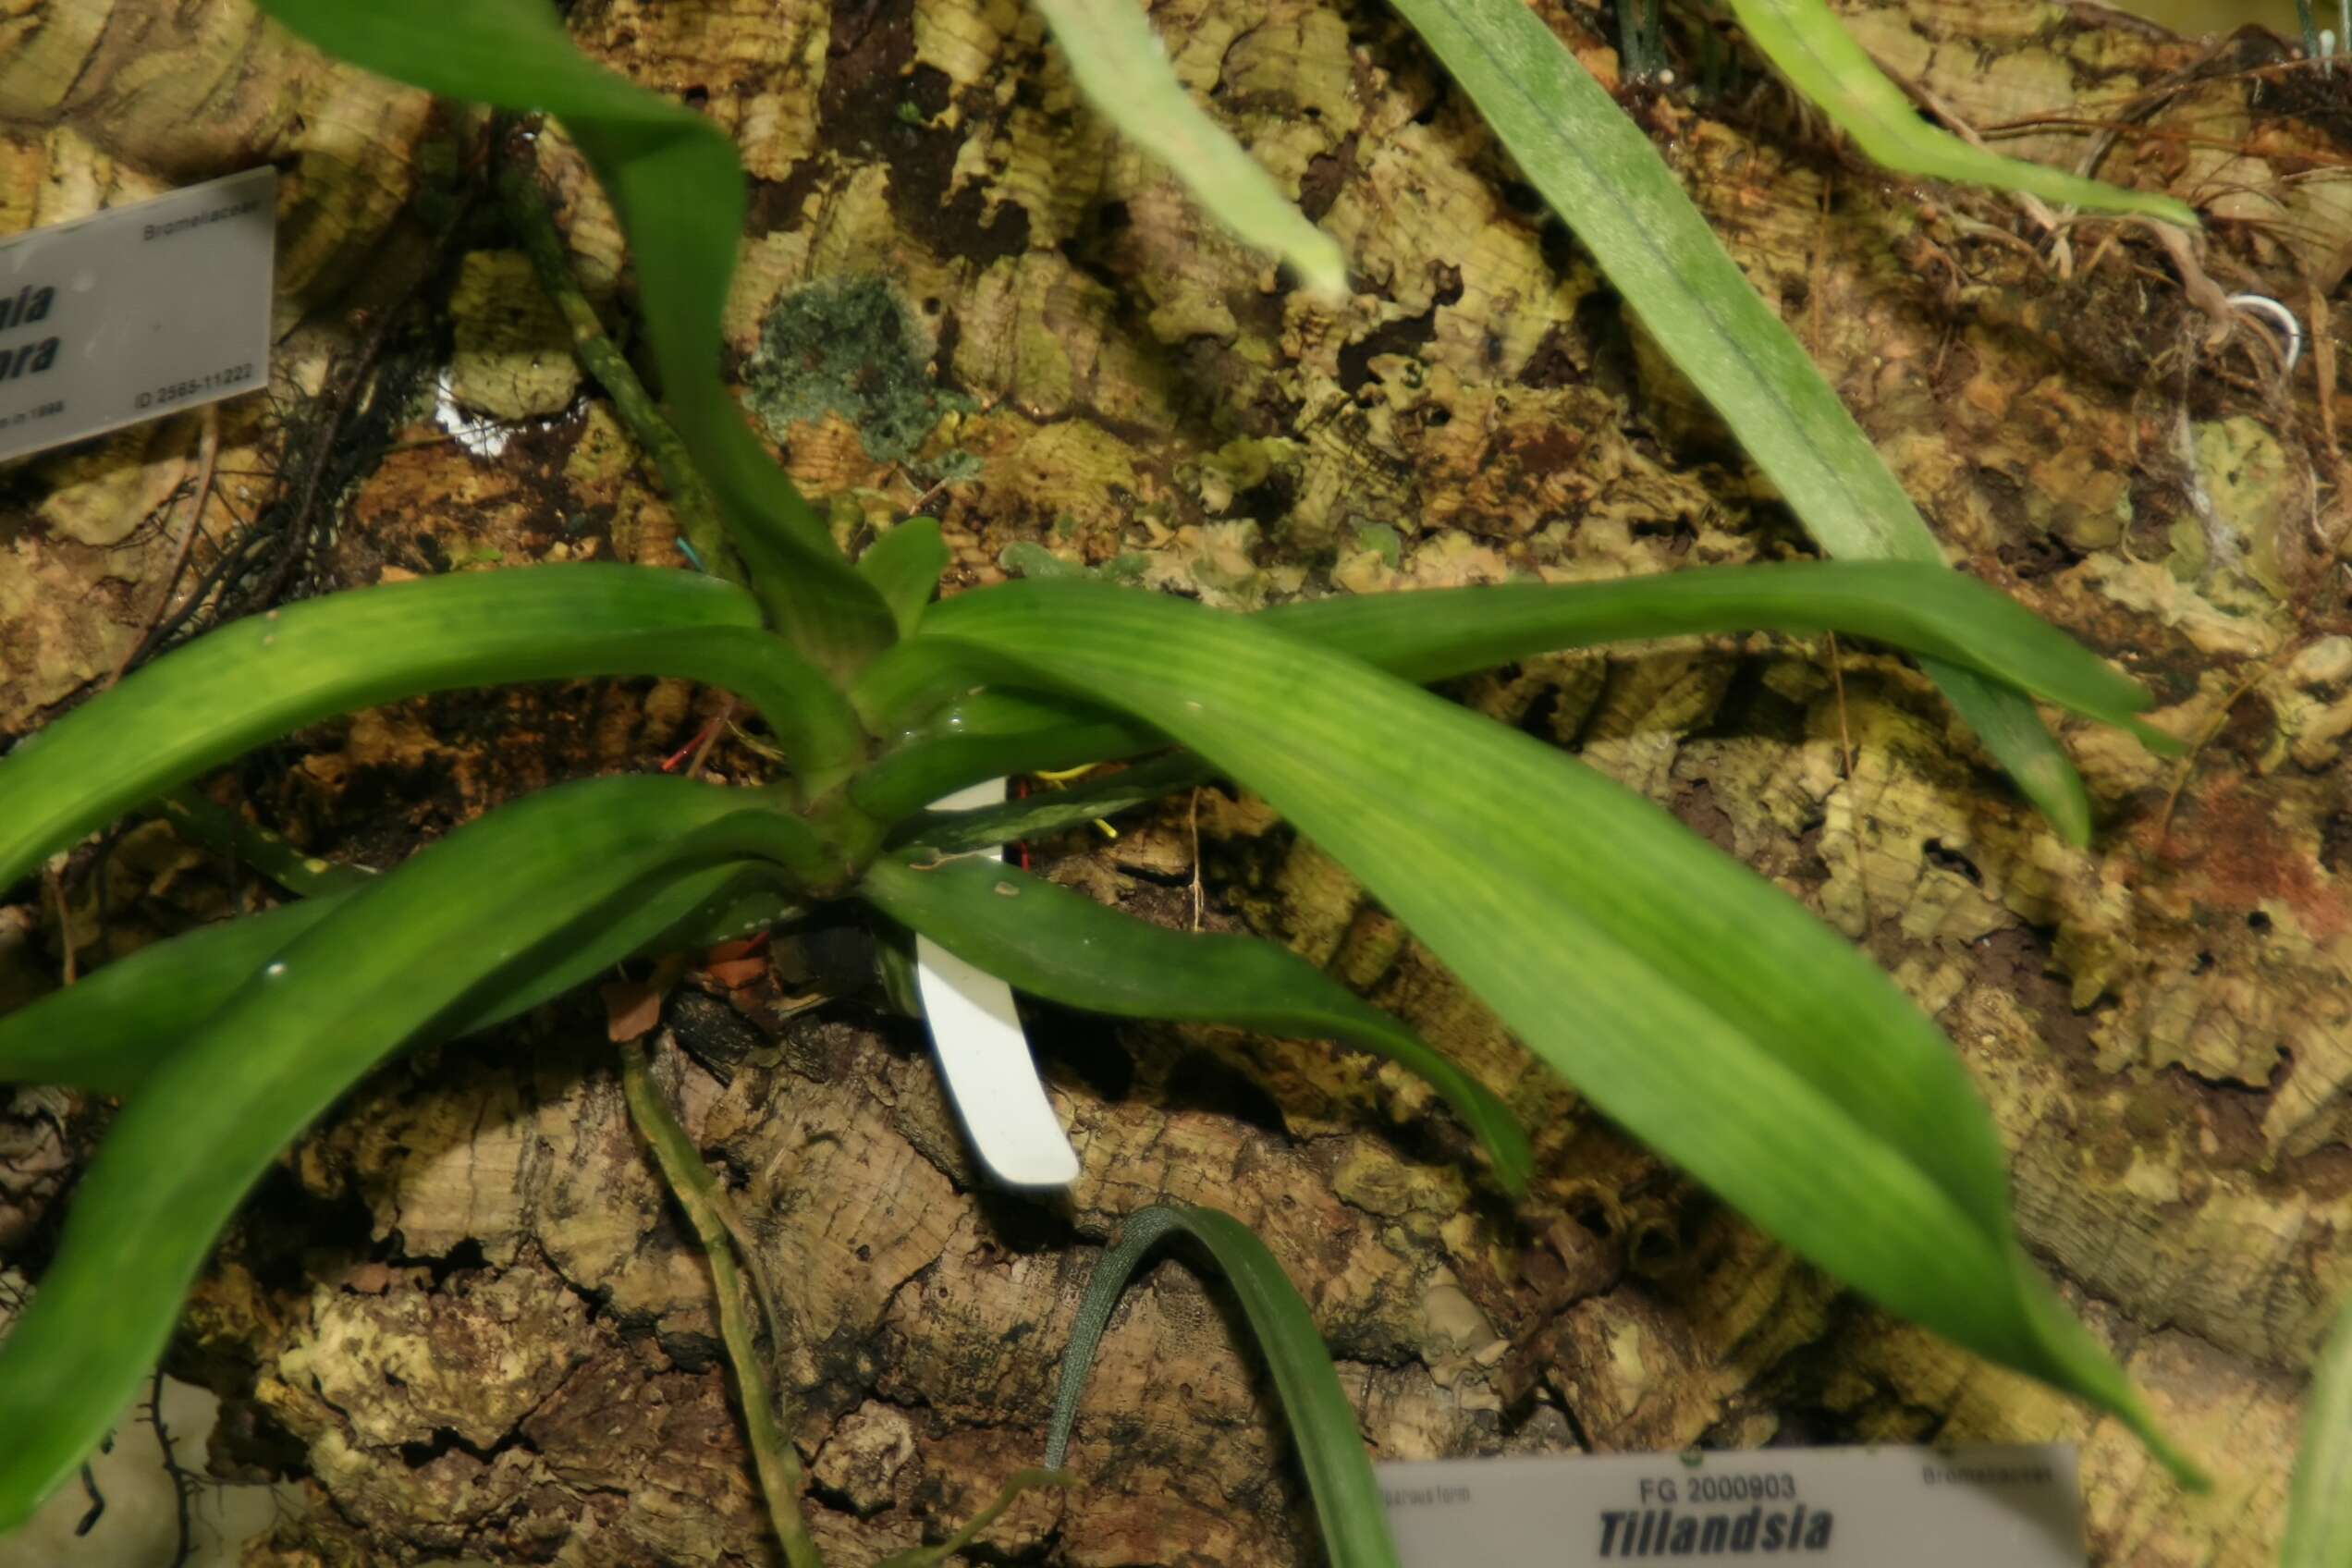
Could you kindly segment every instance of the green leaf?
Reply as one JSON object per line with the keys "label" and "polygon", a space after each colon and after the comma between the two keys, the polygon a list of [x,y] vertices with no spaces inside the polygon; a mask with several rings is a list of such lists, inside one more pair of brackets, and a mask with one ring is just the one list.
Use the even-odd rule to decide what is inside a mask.
{"label": "green leaf", "polygon": [[[1534,11],[1517,0],[1396,0],[1396,6],[1476,103],[1488,124],[1532,184],[1572,228],[1671,358],[1715,408],[1822,548],[1834,557],[1942,564],[1942,552],[1909,498],[1785,325],[1751,288],[1649,142]],[[2089,842],[2089,802],[2070,763],[2022,698],[1995,691],[1931,659],[1924,667],[2015,781],[2070,843]]]}
{"label": "green leaf", "polygon": [[1218,772],[1189,753],[1178,753],[1062,789],[1043,790],[991,807],[945,812],[925,812],[900,824],[892,847],[922,848],[942,854],[966,853],[1042,838],[1098,818],[1103,818],[1215,779]]}
{"label": "green leaf", "polygon": [[2192,208],[2170,197],[2120,188],[2051,166],[1994,154],[1926,123],[1909,97],[1890,80],[1820,0],[1730,0],[1731,9],[1754,43],[1807,99],[1821,108],[1872,159],[1892,169],[1954,182],[1977,184],[2095,212],[2149,216],[2195,229],[2199,223]]}
{"label": "green leaf", "polygon": [[2352,1562],[2352,1303],[2341,1312],[2317,1365],[2307,1405],[2303,1441],[2290,1490],[2287,1526],[2281,1556],[2281,1568],[2343,1568]]}
{"label": "green leaf", "polygon": [[1337,1039],[1397,1062],[1435,1087],[1486,1147],[1501,1183],[1513,1194],[1524,1194],[1532,1173],[1533,1155],[1525,1134],[1498,1096],[1432,1049],[1401,1022],[1360,998],[1318,968],[1279,946],[1252,937],[1175,932],[1144,922],[1001,863],[974,859],[930,861],[887,857],[869,866],[859,892],[885,913],[1021,990],[1064,1005],[1122,1017],[1227,1024],[1278,1035]]}
{"label": "green leaf", "polygon": [[24,741],[0,764],[0,889],[91,829],[274,736],[342,712],[427,692],[492,683],[633,674],[690,678],[737,692],[766,717],[799,764],[812,771],[858,754],[864,739],[853,713],[804,660],[760,628],[758,606],[742,591],[692,572],[581,564],[460,574],[352,591],[231,623],[155,662]]}
{"label": "green leaf", "polygon": [[1059,43],[1080,93],[1124,135],[1182,180],[1201,204],[1246,244],[1290,263],[1308,288],[1332,301],[1348,297],[1345,259],[1337,242],[1314,226],[1231,135],[1202,110],[1176,74],[1140,0],[1032,0]]}
{"label": "green leaf", "polygon": [[171,790],[153,806],[156,815],[173,826],[181,838],[198,841],[276,883],[291,893],[305,897],[363,885],[375,875],[370,868],[337,864],[305,854],[283,838],[247,821],[239,811],[219,805],[191,785]]}
{"label": "green leaf", "polygon": [[824,520],[769,458],[719,377],[721,319],[747,210],[746,183],[732,143],[712,123],[594,65],[577,50],[547,0],[407,0],[387,6],[340,0],[261,0],[264,10],[315,46],[383,75],[443,95],[558,116],[609,195],[631,247],[646,334],[677,429],[709,484],[756,588],[787,635],[823,669],[844,675],[894,638],[888,608],[836,549]]}
{"label": "green leaf", "polygon": [[912,635],[951,559],[936,519],[915,517],[899,524],[877,538],[856,563],[859,573],[875,587],[889,608],[900,638]]}
{"label": "green leaf", "polygon": [[1100,1341],[1120,1295],[1139,1262],[1172,1231],[1182,1231],[1202,1245],[1231,1285],[1268,1365],[1310,1487],[1330,1568],[1395,1568],[1399,1562],[1381,1497],[1357,1424],[1326,1347],[1298,1291],[1263,1243],[1235,1218],[1211,1208],[1180,1206],[1148,1207],[1128,1217],[1114,1245],[1099,1260],[1078,1311],[1064,1358],[1046,1458],[1047,1469],[1062,1469],[1077,1412]]}
{"label": "green leaf", "polygon": [[[1256,612],[1258,621],[1420,684],[1448,679],[1538,654],[1602,643],[1748,631],[1809,636],[1826,631],[1877,640],[1920,656],[1962,666],[2003,684],[2106,722],[2125,726],[2153,700],[2139,683],[1995,589],[1943,567],[1885,560],[1792,562],[1708,568],[1574,583],[1524,583],[1328,596]],[[913,639],[873,665],[856,687],[855,699],[877,728],[886,729],[943,700],[969,695],[974,677],[942,648]],[[1002,729],[1024,723],[1068,724],[1069,708],[1025,693],[1003,704]]]}
{"label": "green leaf", "polygon": [[0,1016],[0,1082],[69,1085],[105,1095],[126,1095],[136,1089],[187,1035],[192,1023],[213,1011],[284,947],[342,906],[357,890],[344,889],[297,901],[261,914],[211,925],[160,941]]}
{"label": "green leaf", "polygon": [[[2154,749],[2176,753],[2180,743],[2132,717],[2151,704],[2144,688],[1992,588],[1948,570],[1906,562],[1855,561],[1709,568],[1589,583],[1507,585],[1328,597],[1259,612],[1261,622],[1418,682],[1439,680],[1541,653],[1609,642],[1763,630],[1802,636],[1827,631],[1875,639],[1942,661],[1946,692],[1973,703],[1979,727],[2005,725],[2013,710],[1984,684],[1984,677],[2132,730]],[[973,779],[1126,755],[1165,742],[1146,728],[1063,699],[997,689],[972,690],[978,677],[946,650],[917,638],[877,660],[856,689],[856,700],[878,730],[905,732],[900,747],[866,770],[852,787],[857,799],[888,821]],[[2041,781],[2061,791],[2074,777],[2068,769]],[[945,698],[937,714],[909,721]]]}
{"label": "green leaf", "polygon": [[2112,724],[2127,725],[2154,701],[2143,686],[1995,589],[1947,569],[1894,561],[1785,563],[1711,568],[1575,584],[1524,584],[1337,596],[1263,611],[1264,623],[1421,684],[1546,652],[1608,643],[1754,631],[1866,637],[1975,671],[2004,685]]}
{"label": "green leaf", "polygon": [[[2078,849],[2089,845],[2093,826],[2090,802],[2081,777],[2029,703],[1976,671],[1925,656],[1919,667],[1936,684],[1954,712],[2002,766],[2027,799],[2041,812],[2064,841]],[[2133,724],[2133,732],[2153,749],[2174,754],[2185,749],[2145,725]]]}
{"label": "green leaf", "polygon": [[1661,810],[1561,753],[1342,656],[1186,601],[1070,582],[1008,585],[937,606],[924,631],[1000,659],[1009,675],[1127,709],[1257,790],[1352,873],[1594,1105],[1810,1259],[1884,1305],[1991,1358],[2068,1389],[2118,1414],[2185,1474],[2121,1372],[2064,1314],[2023,1257],[2009,1220],[2003,1152],[1950,1046],[1882,973],[1774,887],[1726,858]]}
{"label": "green leaf", "polygon": [[[215,1010],[298,937],[339,908],[358,888],[347,885],[261,914],[212,925],[155,943],[0,1017],[0,1083],[60,1084],[116,1096],[134,1093],[178,1047],[192,1023]],[[646,953],[706,947],[793,917],[798,906],[775,889],[773,876],[754,869],[729,867],[693,874],[649,892],[539,969],[475,988],[465,1007],[434,1032],[434,1038],[457,1038],[495,1026],[583,985],[624,959]]]}
{"label": "green leaf", "polygon": [[627,904],[681,877],[733,862],[762,861],[813,892],[834,892],[847,872],[802,824],[762,794],[657,777],[592,780],[542,791],[472,823],[364,888],[292,941],[187,1035],[122,1109],[75,1191],[55,1258],[0,1350],[0,1532],[18,1526],[93,1450],[164,1347],[189,1284],[242,1195],[282,1147],[385,1055],[466,1009],[477,987],[556,962]]}
{"label": "green leaf", "polygon": [[[852,802],[877,821],[898,822],[919,814],[931,802],[979,780],[1101,762],[1162,747],[1167,741],[1148,728],[1084,703],[1030,692],[987,689],[950,697],[936,711],[877,726],[877,732],[894,738],[892,748],[854,775],[848,789]],[[953,670],[968,689],[979,678],[951,656],[934,668],[941,673]],[[896,662],[897,649],[875,665],[876,671]],[[933,653],[920,637],[903,646]]]}

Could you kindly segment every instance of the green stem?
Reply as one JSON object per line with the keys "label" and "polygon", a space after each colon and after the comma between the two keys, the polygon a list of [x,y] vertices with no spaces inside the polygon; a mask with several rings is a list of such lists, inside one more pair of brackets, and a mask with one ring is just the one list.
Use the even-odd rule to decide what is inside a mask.
{"label": "green stem", "polygon": [[731,582],[744,583],[746,575],[727,539],[714,496],[682,440],[610,336],[576,279],[566,247],[534,174],[509,158],[503,165],[496,182],[506,213],[544,290],[570,328],[572,350],[583,371],[606,390],[617,414],[657,469],[682,535],[703,569]]}
{"label": "green stem", "polygon": [[[752,1316],[746,1307],[745,1273],[754,1267],[747,1248],[738,1267],[736,1231],[727,1204],[697,1150],[652,1078],[645,1054],[632,1043],[621,1047],[623,1087],[631,1116],[652,1151],[670,1190],[692,1224],[712,1273],[722,1338],[744,1416],[746,1432],[771,1520],[790,1568],[822,1568],[822,1562],[799,1507],[804,1481],[798,1456],[779,1423],[776,1400],[755,1345]],[[774,1305],[762,1291],[763,1304],[772,1313]],[[780,1331],[771,1318],[771,1334]]]}

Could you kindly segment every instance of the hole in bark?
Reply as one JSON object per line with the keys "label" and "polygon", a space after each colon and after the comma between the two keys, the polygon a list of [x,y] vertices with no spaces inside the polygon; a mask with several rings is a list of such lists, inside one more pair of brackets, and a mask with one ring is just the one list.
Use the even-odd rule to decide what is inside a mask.
{"label": "hole in bark", "polygon": [[1261,1086],[1226,1062],[1204,1051],[1193,1051],[1181,1058],[1170,1072],[1164,1088],[1170,1108],[1206,1110],[1240,1120],[1278,1136],[1286,1133],[1286,1122],[1279,1105]]}
{"label": "hole in bark", "polygon": [[1672,1224],[1661,1219],[1643,1223],[1632,1238],[1630,1251],[1632,1261],[1636,1268],[1648,1272],[1662,1269],[1679,1258],[1683,1250],[1682,1243]]}
{"label": "hole in bark", "polygon": [[1296,482],[1291,474],[1279,471],[1272,473],[1262,483],[1234,496],[1228,511],[1229,516],[1248,519],[1268,526],[1279,522],[1289,516],[1295,499]]}
{"label": "hole in bark", "polygon": [[294,1478],[304,1473],[308,1466],[309,1444],[292,1434],[271,1413],[247,1395],[224,1399],[210,1444],[211,1453],[207,1467],[214,1476],[243,1481]]}
{"label": "hole in bark", "polygon": [[1119,1039],[1117,1024],[1100,1016],[1075,1012],[1023,998],[1022,1010],[1033,1050],[1040,1064],[1056,1063],[1070,1069],[1105,1100],[1123,1100],[1132,1090],[1134,1074],[1133,1063]]}
{"label": "hole in bark", "polygon": [[[1044,1206],[1036,1198],[988,1187],[975,1196],[985,1219],[989,1247],[1000,1255],[1059,1257],[1083,1242],[1067,1217]],[[1019,1342],[1033,1328],[1024,1323],[1011,1330],[1010,1341]]]}
{"label": "hole in bark", "polygon": [[1570,1217],[1581,1227],[1598,1238],[1606,1240],[1614,1233],[1614,1226],[1607,1207],[1595,1196],[1588,1194],[1576,1202],[1570,1209]]}
{"label": "hole in bark", "polygon": [[697,1375],[706,1372],[719,1363],[721,1352],[720,1341],[710,1335],[684,1331],[656,1334],[655,1341],[666,1357],[680,1371]]}
{"label": "hole in bark", "polygon": [[1672,519],[1653,519],[1638,521],[1632,523],[1628,532],[1635,538],[1661,538],[1666,540],[1669,557],[1679,558],[1688,554],[1697,542],[1697,530],[1687,518],[1678,516]]}
{"label": "hole in bark", "polygon": [[462,1452],[484,1464],[491,1461],[504,1442],[486,1449],[469,1441],[451,1427],[435,1427],[429,1441],[402,1443],[398,1451],[403,1463],[411,1470],[423,1468],[454,1452]]}
{"label": "hole in bark", "polygon": [[310,1254],[342,1254],[355,1260],[398,1251],[397,1235],[388,1250],[374,1245],[374,1219],[364,1200],[354,1191],[329,1201],[305,1191],[284,1168],[274,1166],[257,1185],[240,1218],[248,1253],[245,1261],[259,1281],[269,1290],[307,1295],[311,1286]]}
{"label": "hole in bark", "polygon": [[1806,734],[1807,705],[1774,689],[1768,681],[1772,661],[1763,658],[1743,658],[1736,666],[1730,682],[1713,715],[1692,731],[1693,740],[1766,739],[1801,743]]}
{"label": "hole in bark", "polygon": [[398,1254],[387,1260],[394,1267],[423,1268],[428,1270],[432,1288],[440,1289],[453,1274],[462,1271],[476,1270],[486,1267],[486,1257],[478,1239],[467,1238],[457,1243],[447,1254],[436,1256],[410,1256]]}
{"label": "hole in bark", "polygon": [[1929,839],[1923,846],[1924,858],[1930,864],[1960,876],[1973,886],[1981,886],[1981,875],[1971,860],[1963,852],[1946,846],[1940,839]]}
{"label": "hole in bark", "polygon": [[1540,219],[1548,213],[1548,204],[1543,197],[1532,185],[1521,180],[1510,179],[1501,183],[1499,193],[1509,209],[1524,217]]}
{"label": "hole in bark", "polygon": [[953,82],[947,73],[933,66],[919,63],[905,80],[906,96],[920,115],[926,118],[937,116],[948,108],[952,99]]}
{"label": "hole in bark", "polygon": [[1435,307],[1419,316],[1383,323],[1359,341],[1343,347],[1339,353],[1339,384],[1351,394],[1360,390],[1372,380],[1371,360],[1383,354],[1412,358],[1433,338]]}
{"label": "hole in bark", "polygon": [[2352,813],[2338,812],[2330,815],[2322,825],[2320,860],[2323,868],[2332,873],[2340,873],[2352,859]]}
{"label": "hole in bark", "polygon": [[1522,731],[1548,743],[1563,743],[1568,738],[1560,733],[1556,722],[1562,707],[1562,693],[1557,686],[1546,685],[1535,694],[1516,725]]}

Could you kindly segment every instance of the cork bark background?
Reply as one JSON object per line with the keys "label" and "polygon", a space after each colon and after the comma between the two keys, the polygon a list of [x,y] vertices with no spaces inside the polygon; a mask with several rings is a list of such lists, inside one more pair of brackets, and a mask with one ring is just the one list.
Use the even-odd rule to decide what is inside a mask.
{"label": "cork bark background", "polygon": [[[1470,1064],[1537,1129],[1544,1175],[1514,1212],[1416,1084],[1326,1046],[1033,1013],[1036,1047],[1085,1170],[1064,1200],[1010,1198],[979,1183],[915,1028],[778,973],[693,973],[668,1006],[667,1071],[795,1327],[779,1361],[827,1555],[852,1564],[947,1532],[1039,1452],[1057,1358],[1091,1259],[1124,1214],[1162,1198],[1217,1204],[1259,1228],[1312,1302],[1378,1457],[1946,1439],[2080,1440],[2096,1563],[2258,1565],[2274,1553],[2307,1360],[2352,1278],[2351,651],[2334,396],[2352,230],[2352,80],[2291,66],[2265,34],[2188,43],[2088,5],[1864,0],[1847,19],[1885,65],[2003,149],[2176,191],[2209,214],[2211,278],[2285,301],[2311,337],[2293,374],[2256,320],[2223,330],[2146,230],[2088,220],[2050,230],[2009,203],[1868,169],[1745,57],[1699,94],[1626,93],[1745,269],[1823,365],[1959,561],[2141,675],[2197,753],[2178,765],[2095,728],[2064,727],[2101,815],[2095,849],[2069,851],[2021,805],[1916,673],[1872,653],[1757,637],[1545,657],[1460,685],[1461,697],[1654,797],[1866,946],[1950,1031],[2003,1129],[2027,1242],[2218,1483],[2186,1497],[2111,1423],[1859,1305],[1592,1117],[1334,866],[1247,801],[1209,790],[1123,833],[1035,847],[1050,876],[1161,920],[1265,931],[1324,962]],[[1804,547],[1792,521],[1389,11],[1360,0],[1162,0],[1152,12],[1180,72],[1348,251],[1356,294],[1337,310],[1295,298],[1089,115],[1017,0],[580,0],[573,29],[609,65],[704,108],[740,142],[755,193],[728,331],[748,402],[850,547],[920,507],[945,521],[957,585],[1082,570],[1243,607],[1305,593],[1594,576],[1785,557]],[[0,472],[0,737],[14,739],[97,688],[203,574],[220,581],[188,627],[290,594],[551,558],[680,564],[670,513],[482,200],[479,122],[303,52],[232,0],[25,0],[0,7],[0,233],[268,161],[282,170],[281,349],[268,394],[220,408],[215,483],[191,522],[204,420],[189,414]],[[288,1155],[200,1285],[170,1365],[227,1400],[214,1472],[295,1477],[308,1495],[249,1562],[771,1562],[726,1388],[705,1275],[628,1126],[594,997],[386,1068]],[[1219,1290],[1162,1265],[1121,1310],[1071,1456],[1083,1488],[1025,1502],[986,1536],[990,1562],[1269,1565],[1313,1560],[1302,1489]],[[383,865],[497,802],[563,777],[656,766],[722,701],[675,682],[624,681],[457,695],[364,714],[269,746],[209,788],[312,851]],[[250,874],[145,824],[0,910],[0,1002],[269,894]],[[0,1118],[0,1255],[36,1274],[104,1105],[26,1088]],[[631,289],[615,227],[560,136],[533,145],[589,289],[620,323]],[[1543,0],[1545,19],[1614,85],[1604,16]],[[730,739],[719,772],[761,766]]]}

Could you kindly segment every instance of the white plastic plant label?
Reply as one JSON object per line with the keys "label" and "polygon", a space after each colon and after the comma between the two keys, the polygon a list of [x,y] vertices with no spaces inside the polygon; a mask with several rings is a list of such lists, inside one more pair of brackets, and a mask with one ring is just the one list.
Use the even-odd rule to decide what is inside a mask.
{"label": "white plastic plant label", "polygon": [[[1004,983],[918,935],[916,941],[917,984],[943,1080],[980,1160],[998,1180],[1012,1187],[1065,1187],[1078,1175],[1079,1160],[1053,1110],[1018,1018],[1011,989]],[[934,803],[937,810],[970,810],[998,804],[1005,799],[1005,780],[999,778],[968,788]]]}
{"label": "white plastic plant label", "polygon": [[2076,1452],[2070,1444],[2023,1446],[1820,1448],[1669,1455],[1552,1456],[1383,1464],[1377,1468],[1402,1561],[1410,1568],[1509,1562],[1530,1564],[1771,1562],[1823,1568],[2083,1568],[2085,1557]]}
{"label": "white plastic plant label", "polygon": [[0,241],[0,461],[266,386],[275,255],[276,171],[264,166]]}

